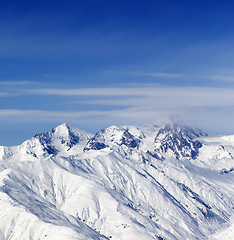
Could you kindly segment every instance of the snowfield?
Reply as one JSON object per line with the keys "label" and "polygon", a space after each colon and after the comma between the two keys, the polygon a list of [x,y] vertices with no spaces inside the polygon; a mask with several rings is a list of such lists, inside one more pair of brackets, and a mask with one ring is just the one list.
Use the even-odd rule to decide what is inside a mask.
{"label": "snowfield", "polygon": [[197,239],[230,240],[234,238],[234,135],[211,137],[200,130],[192,128],[174,118],[163,123],[150,125],[143,127],[128,126],[122,127],[112,126],[93,135],[67,125],[63,124],[49,132],[36,135],[18,146],[8,147],[0,146],[0,240],[35,240],[39,239],[70,240],[106,239],[121,240],[142,240],[165,239],[169,240],[184,239],[193,240]]}

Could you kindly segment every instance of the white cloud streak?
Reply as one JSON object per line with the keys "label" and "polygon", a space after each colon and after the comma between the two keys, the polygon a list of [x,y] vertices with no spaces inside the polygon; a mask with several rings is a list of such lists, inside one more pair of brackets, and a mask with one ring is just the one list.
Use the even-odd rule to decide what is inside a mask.
{"label": "white cloud streak", "polygon": [[0,116],[21,116],[40,117],[83,117],[92,116],[103,115],[107,113],[106,111],[56,111],[38,110],[30,110],[12,109],[0,109]]}
{"label": "white cloud streak", "polygon": [[0,92],[0,97],[8,97],[12,96],[10,93],[6,92]]}
{"label": "white cloud streak", "polygon": [[[141,90],[140,88],[84,88],[82,89],[37,89],[23,90],[23,93],[28,94],[51,95],[66,96],[127,96],[140,95],[144,95]],[[151,90],[149,89],[146,91],[148,92]]]}
{"label": "white cloud streak", "polygon": [[124,75],[129,76],[143,76],[147,77],[164,78],[173,78],[178,79],[185,78],[192,79],[190,78],[207,79],[220,81],[227,82],[234,82],[234,75],[232,70],[232,73],[224,72],[220,74],[208,75],[190,75],[190,76],[183,74],[172,73],[160,72],[150,72],[132,71],[107,71],[107,73],[112,73]]}
{"label": "white cloud streak", "polygon": [[131,88],[132,87],[126,88],[91,88],[69,89],[55,89],[51,88],[43,89],[33,89],[23,90],[22,94],[36,94],[43,95],[76,96],[130,96],[154,96],[158,94],[163,95],[166,93],[173,94],[187,93],[191,94],[198,93],[203,93],[205,94],[213,92],[215,94],[225,91],[226,92],[233,92],[234,90],[227,88],[219,88],[197,87],[162,87],[158,86],[154,87],[145,87],[141,86],[143,87]]}
{"label": "white cloud streak", "polygon": [[208,79],[221,81],[228,82],[234,82],[234,75],[212,75],[207,77]]}
{"label": "white cloud streak", "polygon": [[127,72],[121,71],[109,71],[106,73],[115,73],[124,75],[133,76],[143,76],[147,77],[164,78],[182,78],[186,76],[182,74],[169,73],[161,72],[149,72],[133,71],[125,71]]}
{"label": "white cloud streak", "polygon": [[27,85],[36,84],[39,82],[29,81],[0,81],[0,85]]}
{"label": "white cloud streak", "polygon": [[[36,89],[26,90],[26,94],[52,95],[63,96],[92,96],[97,98],[93,100],[84,100],[83,103],[91,104],[96,105],[123,106],[128,107],[139,106],[143,107],[152,106],[158,106],[165,107],[169,106],[178,107],[186,107],[190,106],[194,107],[217,106],[234,106],[234,89],[220,88],[189,87],[144,87],[140,88],[94,88],[72,89]],[[109,99],[99,99],[103,97],[107,98]]]}
{"label": "white cloud streak", "polygon": [[[90,104],[94,110],[90,110],[80,111],[76,110],[70,111],[60,111],[31,109],[27,110],[19,109],[0,109],[0,115],[1,119],[6,118],[26,119],[28,121],[38,121],[59,119],[65,121],[73,119],[73,121],[82,121],[88,124],[95,124],[98,122],[114,124],[142,124],[152,122],[158,118],[170,114],[176,114],[181,116],[187,121],[192,123],[196,126],[207,127],[212,126],[216,130],[222,121],[222,129],[234,129],[233,120],[234,122],[234,89],[220,88],[186,87],[155,87],[127,88],[97,88],[69,89],[38,89],[22,90],[21,94],[31,95],[47,95],[52,97],[57,96],[63,96],[60,101],[69,103],[70,97],[77,96],[77,102],[73,102],[71,109],[75,109],[81,105]],[[88,100],[91,95],[92,100]],[[109,106],[107,109],[103,106]]]}
{"label": "white cloud streak", "polygon": [[[149,94],[145,93],[144,97],[143,94],[137,97],[128,98],[108,99],[102,100],[104,99],[88,100],[83,102],[85,103],[95,105],[123,106],[127,107],[128,106],[138,106],[145,107],[149,106],[174,107],[203,107],[234,106],[234,90],[224,89],[220,89],[217,91],[213,89],[209,89],[209,91],[201,91],[204,89],[186,89],[188,90],[182,89],[165,89],[160,88],[155,90],[153,94],[149,93]],[[144,92],[143,88],[141,92]]]}

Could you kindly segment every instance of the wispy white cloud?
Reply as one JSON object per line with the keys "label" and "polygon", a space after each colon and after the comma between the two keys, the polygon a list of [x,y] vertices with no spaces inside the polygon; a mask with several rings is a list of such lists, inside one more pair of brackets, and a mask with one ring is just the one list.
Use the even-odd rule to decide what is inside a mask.
{"label": "wispy white cloud", "polygon": [[153,122],[158,118],[165,115],[179,113],[174,109],[165,109],[153,107],[146,108],[138,107],[134,107],[128,108],[106,111],[59,111],[39,110],[33,109],[29,110],[13,109],[0,109],[0,116],[2,121],[4,118],[11,119],[17,117],[17,121],[23,120],[24,121],[31,122],[38,121],[36,122],[47,121],[56,121],[60,120],[61,122],[68,121],[74,121],[90,123],[99,122],[111,124],[143,124]]}
{"label": "wispy white cloud", "polygon": [[[104,99],[86,100],[82,103],[97,105],[122,106],[157,106],[166,107],[170,106],[177,107],[190,107],[225,106],[229,106],[234,105],[234,89],[202,88],[166,88],[159,87],[159,88],[143,89],[139,92],[131,89],[131,94],[127,96],[133,96],[130,98],[112,98]],[[107,91],[111,93],[108,89]]]}
{"label": "wispy white cloud", "polygon": [[39,82],[29,81],[0,81],[0,85],[27,85],[36,84]]}
{"label": "wispy white cloud", "polygon": [[[173,109],[193,107],[193,108],[200,107],[198,108],[213,107],[223,107],[234,106],[234,89],[220,88],[185,87],[152,87],[150,88],[147,87],[143,88],[95,88],[73,89],[36,89],[24,90],[24,93],[28,94],[49,95],[54,96],[54,95],[71,97],[69,96],[77,96],[88,97],[81,100],[72,102],[70,103],[88,104],[92,105],[97,109],[101,109],[97,106],[104,105],[113,106],[123,109],[134,109],[139,108],[154,111],[158,109]],[[20,110],[19,112],[11,110],[12,111],[2,111],[1,114],[14,114],[18,113],[23,114],[29,113],[35,115],[51,115],[49,114],[58,115],[75,115],[79,116],[97,114],[101,115],[111,111],[101,111],[69,112],[56,112],[35,110],[30,112],[32,110]],[[88,100],[91,95],[93,100]]]}
{"label": "wispy white cloud", "polygon": [[129,76],[143,76],[147,77],[164,78],[170,78],[181,79],[185,78],[190,79],[205,79],[221,81],[226,82],[234,82],[234,74],[233,70],[227,69],[220,69],[214,74],[207,74],[207,75],[199,73],[200,74],[183,74],[164,72],[153,72],[133,71],[106,71],[106,73],[113,74],[117,74]]}
{"label": "wispy white cloud", "polygon": [[140,125],[148,123],[152,123],[159,118],[160,118],[169,114],[175,114],[179,115],[187,122],[194,126],[199,127],[209,132],[233,133],[234,129],[233,123],[234,115],[234,108],[223,108],[218,109],[214,108],[192,107],[179,108],[171,107],[166,108],[158,106],[150,106],[146,107],[130,107],[122,109],[106,111],[54,111],[38,110],[34,109],[30,110],[8,109],[0,109],[0,116],[2,121],[5,117],[8,119],[17,117],[17,121],[23,120],[25,122],[38,122],[49,121],[72,122],[76,124],[81,124],[88,128],[87,124],[99,124],[101,127],[113,124],[119,125],[124,124],[133,124]]}
{"label": "wispy white cloud", "polygon": [[0,109],[0,116],[21,116],[40,117],[84,117],[91,116],[102,115],[108,113],[105,111],[55,111],[31,109],[27,110],[17,109]]}
{"label": "wispy white cloud", "polygon": [[234,75],[211,75],[207,77],[208,79],[221,81],[228,82],[234,82]]}
{"label": "wispy white cloud", "polygon": [[[227,106],[234,105],[234,89],[222,88],[191,87],[142,87],[140,88],[94,88],[72,89],[35,89],[25,90],[24,93],[29,94],[49,95],[66,96],[92,96],[97,98],[91,101],[86,99],[82,102],[89,104],[97,105],[130,106],[172,106],[176,107],[195,106]],[[100,99],[103,97],[108,99]]]}
{"label": "wispy white cloud", "polygon": [[170,73],[162,72],[150,72],[134,71],[108,71],[105,73],[112,73],[124,75],[133,76],[143,76],[147,77],[164,78],[182,78],[186,76],[183,74]]}
{"label": "wispy white cloud", "polygon": [[[147,85],[144,87],[126,88],[94,88],[72,89],[31,89],[22,90],[21,94],[36,95],[47,95],[52,97],[57,96],[63,96],[60,101],[70,103],[71,98],[74,102],[69,107],[70,111],[61,111],[30,109],[25,110],[21,109],[0,109],[0,118],[6,118],[26,119],[25,121],[41,121],[53,119],[64,121],[82,121],[88,124],[95,124],[99,122],[111,124],[142,124],[152,122],[161,116],[169,114],[175,114],[180,115],[186,120],[198,126],[204,124],[202,127],[208,127],[213,125],[214,129],[218,129],[219,121],[222,122],[222,128],[234,129],[233,120],[234,122],[234,89],[229,88],[185,87],[164,87],[156,86],[148,87]],[[80,105],[84,109],[86,103],[91,105],[86,109],[88,110],[78,110]],[[73,100],[75,96],[77,102]]]}
{"label": "wispy white cloud", "polygon": [[0,97],[10,97],[12,95],[10,93],[6,92],[0,92]]}
{"label": "wispy white cloud", "polygon": [[[48,95],[69,96],[129,96],[140,95],[144,96],[146,93],[143,92],[141,88],[90,88],[70,89],[56,89],[48,88],[46,89],[33,89],[23,90],[22,93],[25,94],[31,94]],[[154,89],[150,88],[144,88],[144,92],[145,91],[149,94],[153,94]]]}
{"label": "wispy white cloud", "polygon": [[152,72],[148,73],[144,72],[126,72],[125,74],[129,75],[138,76],[144,76],[155,77],[170,78],[181,78],[185,76],[181,74],[168,73],[160,72]]}

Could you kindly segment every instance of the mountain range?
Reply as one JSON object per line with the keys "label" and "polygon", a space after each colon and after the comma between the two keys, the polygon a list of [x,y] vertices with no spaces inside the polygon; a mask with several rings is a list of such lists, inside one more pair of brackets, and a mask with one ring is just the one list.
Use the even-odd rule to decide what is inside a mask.
{"label": "mountain range", "polygon": [[141,127],[133,126],[111,126],[98,132],[94,135],[72,127],[64,123],[49,132],[38,134],[18,146],[0,146],[0,240],[7,240],[61,240],[87,240],[91,239],[136,240],[175,240],[179,239],[196,240],[206,239],[221,240],[234,239],[234,135],[218,136],[211,136],[200,130],[189,126],[176,118],[170,118],[163,121]]}

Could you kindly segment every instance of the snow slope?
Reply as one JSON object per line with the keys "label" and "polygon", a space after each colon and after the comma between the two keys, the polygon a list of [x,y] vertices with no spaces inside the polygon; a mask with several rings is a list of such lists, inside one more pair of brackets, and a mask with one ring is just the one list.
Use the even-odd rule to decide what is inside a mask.
{"label": "snow slope", "polygon": [[190,127],[185,124],[173,119],[159,124],[155,124],[142,127],[129,126],[121,127],[112,126],[93,135],[71,127],[66,124],[62,124],[50,132],[36,135],[19,146],[9,147],[0,147],[0,239],[114,239],[118,240],[183,239],[233,239],[233,233],[234,193],[233,189],[234,175],[234,136],[209,137],[201,131]]}

